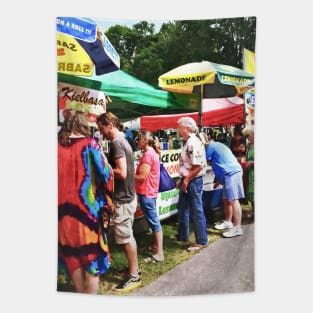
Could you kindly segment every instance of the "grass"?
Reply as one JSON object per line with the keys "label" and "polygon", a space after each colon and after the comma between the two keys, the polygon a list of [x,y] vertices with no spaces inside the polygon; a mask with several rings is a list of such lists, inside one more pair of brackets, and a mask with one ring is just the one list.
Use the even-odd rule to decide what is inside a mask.
{"label": "grass", "polygon": [[[174,216],[162,221],[163,237],[163,243],[165,260],[163,262],[151,263],[145,263],[143,259],[151,255],[151,253],[144,249],[152,243],[152,234],[146,231],[147,232],[136,233],[135,236],[138,248],[138,259],[140,268],[142,272],[142,283],[139,289],[149,284],[165,273],[169,271],[181,263],[192,257],[195,254],[200,252],[187,252],[186,249],[189,245],[195,242],[193,227],[193,223],[190,223],[190,242],[180,242],[169,238],[177,233],[177,215]],[[119,294],[112,289],[126,276],[124,271],[127,267],[127,260],[123,248],[119,245],[114,244],[114,240],[109,238],[112,261],[110,269],[100,277],[99,289],[98,294],[107,295],[115,295]],[[212,224],[207,226],[209,237],[209,244],[211,244],[222,237],[221,232],[214,229]],[[58,291],[64,291],[75,292],[74,286],[70,283],[58,283]],[[249,206],[242,205],[243,213],[251,211],[251,207]],[[124,292],[123,295],[127,295],[133,291],[127,292],[129,293]]]}
{"label": "grass", "polygon": [[[195,252],[191,253],[186,251],[186,249],[194,240],[194,233],[191,224],[191,231],[190,242],[179,242],[169,238],[177,233],[177,225],[175,221],[176,217],[174,217],[162,222],[163,236],[163,242],[165,260],[163,262],[149,263],[144,263],[144,258],[151,256],[151,253],[144,249],[152,243],[152,234],[145,232],[136,234],[136,238],[138,249],[138,259],[141,271],[142,271],[142,282],[141,287],[148,285],[162,275],[194,255]],[[111,251],[112,257],[112,262],[110,270],[101,277],[99,289],[99,294],[118,294],[112,290],[124,277],[123,269],[127,268],[127,261],[125,255],[121,246],[116,245],[112,245]],[[209,227],[209,244],[222,237],[219,232]]]}

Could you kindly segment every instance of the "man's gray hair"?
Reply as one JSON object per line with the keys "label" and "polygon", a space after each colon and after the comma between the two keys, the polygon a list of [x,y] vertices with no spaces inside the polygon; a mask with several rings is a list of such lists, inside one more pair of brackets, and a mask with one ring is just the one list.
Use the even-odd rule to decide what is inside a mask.
{"label": "man's gray hair", "polygon": [[183,117],[178,120],[178,124],[179,124],[186,127],[190,128],[191,131],[195,133],[199,130],[198,129],[195,120],[190,117]]}

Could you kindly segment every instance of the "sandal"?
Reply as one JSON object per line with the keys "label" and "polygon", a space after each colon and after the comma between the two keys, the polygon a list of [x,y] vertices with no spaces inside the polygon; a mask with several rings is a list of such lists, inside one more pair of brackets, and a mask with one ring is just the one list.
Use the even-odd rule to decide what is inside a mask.
{"label": "sandal", "polygon": [[200,251],[202,249],[208,246],[209,245],[205,244],[207,245],[195,244],[187,248],[187,251],[190,252]]}
{"label": "sandal", "polygon": [[156,252],[156,248],[155,250],[152,246],[148,246],[147,249],[149,252]]}
{"label": "sandal", "polygon": [[143,247],[138,249],[138,251],[142,253],[146,252],[146,251],[155,253],[157,251],[154,249],[153,248],[150,244],[150,246]]}
{"label": "sandal", "polygon": [[144,259],[144,262],[147,263],[153,263],[160,262],[164,261],[164,257],[162,258],[158,258],[154,255],[150,256],[152,257],[148,257]]}

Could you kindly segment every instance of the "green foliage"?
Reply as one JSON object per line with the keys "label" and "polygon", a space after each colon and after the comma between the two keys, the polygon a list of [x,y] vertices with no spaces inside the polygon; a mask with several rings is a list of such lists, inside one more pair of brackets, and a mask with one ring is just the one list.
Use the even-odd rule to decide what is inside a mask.
{"label": "green foliage", "polygon": [[144,21],[134,24],[132,28],[118,25],[111,27],[106,34],[120,55],[121,63],[121,69],[148,83],[158,86],[157,78],[162,74],[178,66],[191,62],[198,62],[204,60],[233,66],[242,68],[242,52],[244,47],[252,51],[255,51],[256,27],[256,17],[240,17],[238,18],[230,18],[203,20],[185,20],[163,23],[158,33],[155,33],[155,28],[154,24]]}

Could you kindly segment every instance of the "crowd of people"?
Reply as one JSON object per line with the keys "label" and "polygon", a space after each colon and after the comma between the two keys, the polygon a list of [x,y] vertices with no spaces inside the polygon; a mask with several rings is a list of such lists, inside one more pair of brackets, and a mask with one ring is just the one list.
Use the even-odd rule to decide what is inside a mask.
{"label": "crowd of people", "polygon": [[[111,144],[108,152],[104,153],[96,139],[92,137],[85,113],[72,111],[65,120],[58,135],[58,255],[65,263],[77,292],[86,293],[98,293],[99,277],[110,268],[111,258],[108,241],[106,236],[108,227],[112,221],[115,244],[123,246],[128,266],[125,270],[125,278],[114,288],[118,291],[128,291],[141,285],[141,272],[138,262],[137,245],[133,230],[134,217],[138,201],[151,230],[153,239],[148,249],[152,254],[145,262],[164,262],[162,226],[157,213],[156,200],[159,189],[160,173],[160,144],[157,137],[148,131],[140,130],[136,140],[128,132],[127,139],[123,132],[124,128],[119,118],[109,112],[99,115],[96,120],[98,131]],[[200,250],[208,245],[208,236],[206,220],[202,201],[203,179],[207,164],[211,165],[215,175],[215,186],[222,183],[225,219],[222,223],[215,224],[216,229],[225,230],[222,235],[226,238],[243,235],[241,224],[241,210],[240,199],[245,198],[245,192],[242,179],[244,171],[253,169],[253,133],[246,134],[249,139],[249,148],[248,161],[245,168],[239,163],[231,149],[224,144],[215,141],[204,133],[199,133],[195,121],[187,116],[178,120],[177,130],[183,141],[182,153],[179,162],[179,178],[176,186],[179,190],[178,211],[178,228],[175,240],[188,242],[190,221],[193,223],[196,242],[187,248],[188,252]],[[132,141],[142,153],[138,166],[134,167]],[[248,190],[249,199],[253,200],[253,185]]]}

